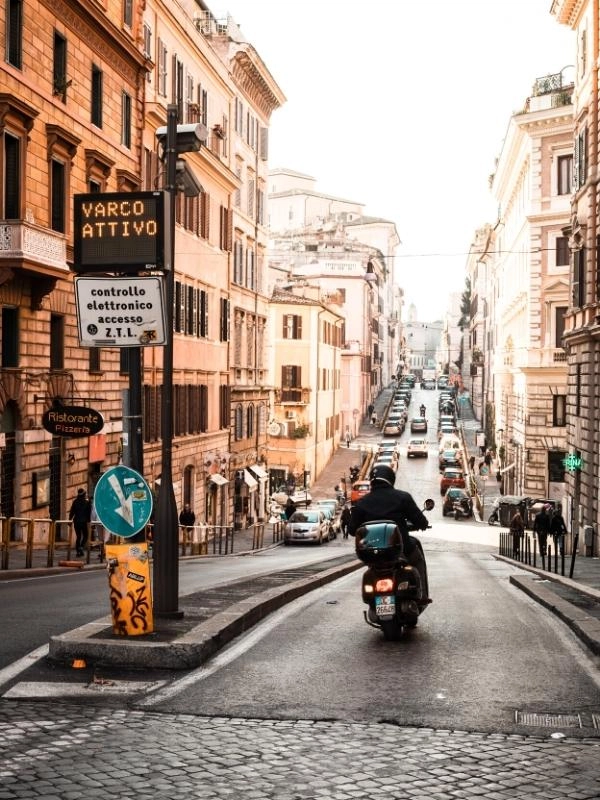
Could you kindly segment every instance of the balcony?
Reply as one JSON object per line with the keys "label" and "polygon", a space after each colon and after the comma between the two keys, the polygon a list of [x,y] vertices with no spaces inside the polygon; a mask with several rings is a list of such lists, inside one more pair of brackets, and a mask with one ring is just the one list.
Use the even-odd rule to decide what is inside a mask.
{"label": "balcony", "polygon": [[68,276],[69,268],[67,262],[67,242],[64,234],[49,230],[29,221],[0,221],[0,267],[7,267],[11,268],[20,267],[28,270],[58,277],[57,272]]}
{"label": "balcony", "polygon": [[275,402],[279,404],[306,405],[310,402],[310,388],[289,388],[277,389],[275,392]]}

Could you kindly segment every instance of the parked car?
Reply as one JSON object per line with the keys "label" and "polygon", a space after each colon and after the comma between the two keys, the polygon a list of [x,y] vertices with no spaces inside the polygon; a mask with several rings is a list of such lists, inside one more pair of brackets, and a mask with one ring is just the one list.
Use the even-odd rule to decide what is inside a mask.
{"label": "parked car", "polygon": [[377,456],[372,468],[374,468],[379,465],[383,465],[391,467],[396,472],[398,465],[398,460],[396,454],[381,454]]}
{"label": "parked car", "polygon": [[443,496],[450,487],[466,488],[466,483],[464,473],[459,469],[452,467],[446,467],[443,472],[440,481],[440,494]]}
{"label": "parked car", "polygon": [[447,467],[452,467],[461,468],[460,454],[458,450],[450,448],[451,449],[446,449],[440,452],[439,457],[439,468],[441,472]]}
{"label": "parked car", "polygon": [[456,487],[450,487],[446,492],[442,504],[442,516],[451,515],[454,513],[454,503],[463,501],[470,510],[470,514],[467,515],[472,517],[473,511],[473,503],[472,499],[465,489],[463,489]]}
{"label": "parked car", "polygon": [[416,417],[411,420],[410,429],[411,433],[415,433],[419,432],[426,433],[428,429],[428,425],[427,420],[423,417]]}
{"label": "parked car", "polygon": [[387,419],[382,429],[383,434],[388,435],[401,435],[405,429],[405,425],[404,420],[400,419],[395,419],[391,420]]}
{"label": "parked car", "polygon": [[452,449],[457,450],[461,447],[460,440],[458,436],[454,434],[446,434],[441,437],[439,444],[439,451],[447,450]]}
{"label": "parked car", "polygon": [[356,502],[363,496],[371,491],[370,481],[366,480],[361,480],[355,482],[352,486],[350,495],[350,499],[352,503]]}
{"label": "parked car", "polygon": [[422,381],[421,386],[422,389],[427,390],[435,390],[436,386],[436,384],[435,380],[432,380],[429,379]]}
{"label": "parked car", "polygon": [[408,443],[407,448],[407,458],[416,457],[428,457],[428,444],[426,438],[411,438]]}
{"label": "parked car", "polygon": [[323,511],[329,523],[329,537],[332,539],[336,538],[339,531],[340,524],[339,521],[339,506],[337,500],[318,500],[313,503],[311,510],[316,509]]}
{"label": "parked car", "polygon": [[397,440],[393,439],[381,439],[378,445],[378,453],[388,452],[392,452],[398,454],[398,445]]}
{"label": "parked car", "polygon": [[284,544],[287,545],[293,542],[309,542],[319,544],[329,540],[330,535],[329,530],[329,523],[322,509],[303,509],[301,510],[296,510],[286,522],[284,526]]}
{"label": "parked car", "polygon": [[458,432],[458,428],[454,425],[451,425],[447,423],[443,424],[438,431],[438,439],[440,440],[446,436],[451,435],[457,436]]}

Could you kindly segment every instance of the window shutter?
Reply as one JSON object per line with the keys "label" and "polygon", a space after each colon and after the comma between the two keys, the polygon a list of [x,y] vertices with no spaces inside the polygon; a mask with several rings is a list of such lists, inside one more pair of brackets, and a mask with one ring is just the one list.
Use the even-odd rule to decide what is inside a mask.
{"label": "window shutter", "polygon": [[261,127],[260,132],[259,139],[260,137],[259,153],[261,160],[266,161],[268,160],[269,140],[269,129],[265,127]]}

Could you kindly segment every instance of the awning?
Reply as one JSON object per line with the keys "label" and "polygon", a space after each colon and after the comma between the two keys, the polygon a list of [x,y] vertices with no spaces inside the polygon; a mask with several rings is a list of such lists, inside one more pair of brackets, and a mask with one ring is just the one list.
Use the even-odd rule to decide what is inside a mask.
{"label": "awning", "polygon": [[509,465],[499,470],[501,474],[503,474],[515,468],[516,463],[514,462]]}
{"label": "awning", "polygon": [[263,468],[256,464],[252,464],[249,469],[261,480],[268,480],[268,474]]}
{"label": "awning", "polygon": [[257,490],[258,484],[257,480],[251,474],[248,469],[244,469],[244,481],[248,487],[250,492]]}
{"label": "awning", "polygon": [[219,486],[226,484],[230,481],[219,473],[212,473],[209,477],[212,482]]}

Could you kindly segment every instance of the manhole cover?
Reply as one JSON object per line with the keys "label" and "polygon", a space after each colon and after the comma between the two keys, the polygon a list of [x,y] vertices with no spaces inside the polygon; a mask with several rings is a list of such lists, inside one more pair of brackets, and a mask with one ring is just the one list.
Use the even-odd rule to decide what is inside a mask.
{"label": "manhole cover", "polygon": [[561,714],[535,713],[516,711],[515,720],[517,724],[541,727],[556,728],[574,727],[581,728],[582,726],[580,715]]}

